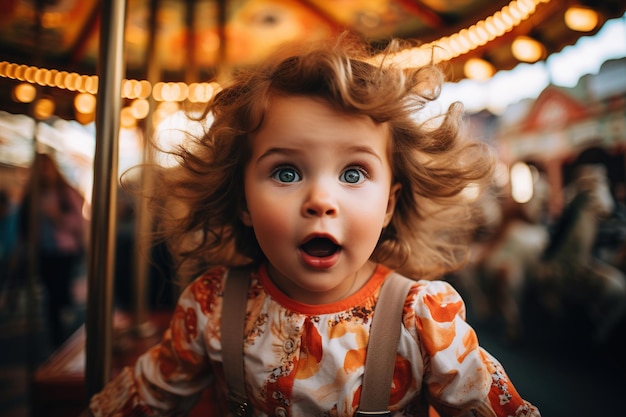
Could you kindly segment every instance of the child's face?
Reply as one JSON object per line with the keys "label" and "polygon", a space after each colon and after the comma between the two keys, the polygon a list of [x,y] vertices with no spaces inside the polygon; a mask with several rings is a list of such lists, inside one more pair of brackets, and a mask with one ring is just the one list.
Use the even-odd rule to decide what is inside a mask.
{"label": "child's face", "polygon": [[392,183],[392,175],[388,151],[391,139],[387,124],[375,124],[369,117],[348,115],[338,112],[325,103],[305,97],[275,97],[272,102],[261,129],[251,140],[252,156],[245,173],[245,193],[247,208],[242,215],[244,223],[253,228],[259,244],[269,262],[269,271],[273,281],[288,295],[295,300],[310,304],[330,303],[355,291],[371,275],[374,266],[368,260],[376,245],[382,230],[390,221],[400,186]]}

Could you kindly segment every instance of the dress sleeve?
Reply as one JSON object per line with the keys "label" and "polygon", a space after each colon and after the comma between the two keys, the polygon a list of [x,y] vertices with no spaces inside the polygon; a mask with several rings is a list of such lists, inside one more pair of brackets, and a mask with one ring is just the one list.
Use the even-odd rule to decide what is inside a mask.
{"label": "dress sleeve", "polygon": [[480,346],[475,332],[466,321],[465,305],[460,295],[450,284],[444,281],[420,281],[420,285],[414,287],[413,309],[415,313],[415,324],[425,365],[423,378],[425,394],[431,405],[443,416],[472,416],[493,417],[497,416],[540,417],[539,411],[520,396],[509,379],[501,364]]}
{"label": "dress sleeve", "polygon": [[135,366],[125,368],[97,394],[90,399],[90,409],[95,417],[164,416],[173,416],[186,415],[195,405],[201,393],[212,381],[213,371],[205,349],[204,331],[215,304],[215,293],[221,293],[223,271],[214,271],[192,282],[180,296],[168,329],[164,334],[161,342],[150,349],[139,358]]}

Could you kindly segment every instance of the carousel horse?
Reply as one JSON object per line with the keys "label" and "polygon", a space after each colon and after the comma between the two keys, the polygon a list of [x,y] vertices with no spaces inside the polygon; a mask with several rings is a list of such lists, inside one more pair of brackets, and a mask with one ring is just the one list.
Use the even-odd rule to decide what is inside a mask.
{"label": "carousel horse", "polygon": [[522,311],[529,289],[538,298],[532,303],[538,303],[556,319],[566,313],[564,305],[577,305],[583,307],[594,327],[594,340],[599,343],[606,341],[612,330],[626,314],[626,278],[619,269],[593,256],[593,246],[597,236],[598,223],[612,212],[614,206],[604,166],[596,165],[585,165],[578,169],[575,181],[564,191],[572,197],[551,234],[542,220],[549,197],[549,185],[542,176],[535,181],[533,198],[526,204],[509,204],[503,211],[499,228],[489,238],[475,245],[472,257],[465,269],[459,272],[457,279],[462,289],[466,291],[470,305],[479,319],[492,315],[503,318],[505,338],[512,343],[518,341],[523,336]]}
{"label": "carousel horse", "polygon": [[615,326],[626,316],[626,277],[618,268],[594,256],[594,246],[598,233],[599,222],[609,216],[614,208],[614,201],[611,194],[605,167],[601,165],[583,165],[578,168],[572,185],[564,191],[571,194],[571,199],[557,223],[548,246],[543,254],[541,261],[534,270],[534,279],[542,304],[556,315],[567,313],[564,308],[565,303],[578,308],[582,307],[594,327],[593,340],[598,343],[606,342]]}
{"label": "carousel horse", "polygon": [[534,194],[529,202],[522,204],[512,202],[498,203],[500,222],[488,238],[476,242],[472,249],[472,257],[469,263],[459,274],[457,278],[468,299],[477,319],[483,319],[496,315],[503,319],[506,339],[511,342],[517,341],[522,333],[521,307],[525,290],[531,271],[535,269],[549,241],[548,230],[541,220],[548,200],[549,188],[547,181],[541,176],[534,181]]}

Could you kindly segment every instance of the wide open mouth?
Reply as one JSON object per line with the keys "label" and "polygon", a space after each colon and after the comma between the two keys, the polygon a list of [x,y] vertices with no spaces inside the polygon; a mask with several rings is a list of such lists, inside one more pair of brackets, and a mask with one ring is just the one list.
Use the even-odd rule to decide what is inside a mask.
{"label": "wide open mouth", "polygon": [[310,256],[323,258],[331,256],[341,249],[341,247],[328,238],[320,237],[316,237],[311,239],[302,245],[301,244],[301,249]]}

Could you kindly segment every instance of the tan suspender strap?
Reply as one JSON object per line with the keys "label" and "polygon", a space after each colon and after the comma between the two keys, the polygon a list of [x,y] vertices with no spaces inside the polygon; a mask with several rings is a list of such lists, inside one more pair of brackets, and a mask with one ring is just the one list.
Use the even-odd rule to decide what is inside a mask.
{"label": "tan suspender strap", "polygon": [[223,366],[229,392],[228,405],[230,412],[235,416],[240,417],[252,415],[252,408],[248,401],[245,387],[243,354],[246,308],[251,272],[249,268],[231,268],[225,281],[221,321],[221,333]]}
{"label": "tan suspender strap", "polygon": [[373,317],[366,354],[365,367],[362,390],[360,399],[359,408],[355,416],[359,417],[372,416],[392,416],[388,410],[396,355],[401,331],[403,310],[406,298],[411,287],[415,282],[393,271],[386,279],[382,286]]}

